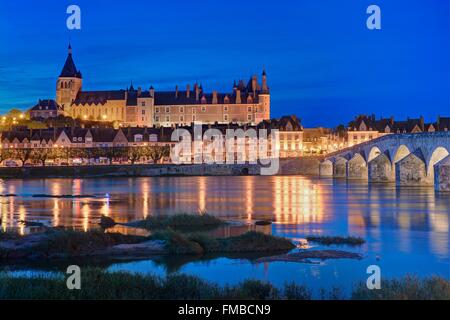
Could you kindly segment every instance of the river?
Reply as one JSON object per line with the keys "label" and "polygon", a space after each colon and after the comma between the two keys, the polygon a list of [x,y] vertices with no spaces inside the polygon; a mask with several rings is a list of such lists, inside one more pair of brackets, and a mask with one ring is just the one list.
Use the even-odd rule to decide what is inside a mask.
{"label": "river", "polygon": [[[96,228],[100,215],[106,215],[123,222],[144,218],[151,215],[206,212],[227,219],[245,221],[267,219],[275,221],[271,228],[272,234],[290,238],[297,242],[309,235],[349,235],[364,237],[368,242],[360,247],[332,247],[360,253],[365,257],[361,260],[340,260],[306,263],[273,262],[256,264],[250,260],[241,258],[214,258],[198,261],[177,260],[173,261],[149,260],[108,264],[103,267],[110,269],[163,275],[169,272],[179,272],[196,275],[220,284],[235,283],[248,278],[266,280],[278,285],[293,281],[316,289],[336,286],[346,288],[359,281],[365,281],[367,266],[374,264],[380,266],[383,277],[388,278],[412,274],[420,276],[439,275],[450,279],[450,251],[449,234],[450,212],[450,196],[436,193],[432,188],[398,189],[393,185],[370,185],[362,182],[348,183],[343,181],[295,176],[247,176],[243,177],[172,177],[144,178],[0,180],[0,195],[16,194],[0,198],[1,230],[15,229],[24,234],[34,231],[20,225],[18,220],[37,221],[53,226],[71,226],[83,229]],[[96,197],[78,199],[48,198],[35,198],[34,194],[68,195],[92,195]],[[43,267],[26,267],[26,272],[39,270]]]}

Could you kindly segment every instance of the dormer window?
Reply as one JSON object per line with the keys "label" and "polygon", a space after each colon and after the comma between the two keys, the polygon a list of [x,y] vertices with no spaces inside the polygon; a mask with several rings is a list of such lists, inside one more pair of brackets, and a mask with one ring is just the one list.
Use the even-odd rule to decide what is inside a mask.
{"label": "dormer window", "polygon": [[134,136],[134,141],[137,142],[142,142],[143,140],[143,136],[140,134],[138,134]]}
{"label": "dormer window", "polygon": [[204,95],[201,99],[201,103],[204,104],[207,102],[206,98]]}

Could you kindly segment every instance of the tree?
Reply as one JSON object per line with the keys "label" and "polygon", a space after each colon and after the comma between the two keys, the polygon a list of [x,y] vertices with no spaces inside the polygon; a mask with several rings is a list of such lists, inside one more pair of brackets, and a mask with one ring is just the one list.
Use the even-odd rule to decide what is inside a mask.
{"label": "tree", "polygon": [[135,162],[141,159],[145,154],[145,149],[142,147],[128,147],[127,150],[127,157],[131,164],[135,164]]}
{"label": "tree", "polygon": [[346,132],[346,129],[344,125],[341,124],[337,126],[336,129],[337,132],[339,137],[344,137]]}
{"label": "tree", "polygon": [[32,149],[30,148],[21,148],[17,149],[14,149],[13,156],[14,158],[19,160],[22,162],[22,166],[24,166],[26,162],[27,161],[29,160],[32,152]]}
{"label": "tree", "polygon": [[115,157],[120,159],[127,158],[128,160],[128,148],[126,147],[115,147],[114,149]]}
{"label": "tree", "polygon": [[89,148],[70,148],[70,155],[72,159],[76,158],[80,158],[82,161],[86,159],[88,160],[90,155],[90,154],[88,150]]}
{"label": "tree", "polygon": [[107,158],[110,164],[111,164],[115,156],[115,149],[112,147],[100,147],[98,151],[100,157]]}
{"label": "tree", "polygon": [[13,157],[14,156],[13,151],[11,148],[1,148],[0,151],[0,165],[4,161]]}
{"label": "tree", "polygon": [[157,146],[151,146],[147,148],[147,150],[146,155],[147,155],[152,159],[155,164],[163,158],[169,156],[170,154],[170,148],[167,146],[159,146],[155,145]]}
{"label": "tree", "polygon": [[48,126],[44,123],[40,121],[30,120],[26,120],[21,123],[22,125],[27,126],[28,129],[46,129],[47,127]]}
{"label": "tree", "polygon": [[127,157],[127,151],[125,148],[121,147],[104,147],[101,152],[102,156],[108,159],[111,165],[114,159]]}
{"label": "tree", "polygon": [[35,161],[39,162],[43,165],[41,166],[45,166],[45,164],[46,160],[50,158],[52,151],[52,149],[46,148],[34,148],[31,153],[30,158]]}
{"label": "tree", "polygon": [[11,109],[6,115],[6,116],[11,118],[15,118],[19,119],[21,117],[19,116],[23,114],[24,113],[20,110],[16,109]]}

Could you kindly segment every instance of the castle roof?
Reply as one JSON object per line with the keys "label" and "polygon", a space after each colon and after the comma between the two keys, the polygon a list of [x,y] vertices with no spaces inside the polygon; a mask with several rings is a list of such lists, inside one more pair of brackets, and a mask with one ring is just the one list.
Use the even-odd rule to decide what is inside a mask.
{"label": "castle roof", "polygon": [[[74,105],[93,105],[105,104],[111,100],[126,100],[126,106],[137,106],[137,98],[147,98],[151,97],[150,91],[143,91],[139,92],[135,90],[132,91],[128,90],[90,91],[79,91],[76,98],[73,102]],[[197,100],[195,92],[191,90],[188,97],[186,91],[158,91],[154,92],[155,106],[174,105],[188,105],[209,104],[213,104],[213,93],[206,94],[201,91]],[[217,93],[217,104],[234,104],[238,102],[237,93],[231,94],[221,93]],[[251,103],[258,103],[258,94],[255,98],[252,93],[240,92],[240,103],[246,104],[248,99],[250,99]]]}
{"label": "castle roof", "polygon": [[76,105],[95,104],[105,104],[109,100],[126,100],[126,90],[110,90],[108,91],[79,91],[76,98],[72,103]]}
{"label": "castle roof", "polygon": [[[195,91],[191,90],[188,97],[186,91],[179,90],[177,95],[176,91],[156,91],[154,95],[155,102],[153,103],[157,106],[162,105],[188,105],[209,104],[213,104],[213,93],[206,93],[200,92],[198,100],[197,100]],[[235,104],[237,100],[237,93],[232,94],[222,93],[217,93],[217,104]],[[241,92],[240,95],[241,103],[247,103],[247,99],[250,95],[252,101],[251,103],[258,103],[258,96],[254,97],[253,98],[253,94],[248,94],[245,92]],[[228,98],[228,102],[224,102],[226,98]],[[201,101],[204,96],[204,102]]]}
{"label": "castle roof", "polygon": [[259,129],[277,129],[280,131],[303,131],[303,127],[301,123],[301,120],[296,117],[295,115],[290,115],[292,116],[284,116],[279,119],[275,119],[267,120],[262,121],[258,126]]}
{"label": "castle roof", "polygon": [[55,111],[60,110],[62,109],[60,105],[57,104],[55,100],[49,99],[45,99],[47,100],[39,100],[39,101],[35,106],[31,108],[31,111],[47,110],[51,111]]}

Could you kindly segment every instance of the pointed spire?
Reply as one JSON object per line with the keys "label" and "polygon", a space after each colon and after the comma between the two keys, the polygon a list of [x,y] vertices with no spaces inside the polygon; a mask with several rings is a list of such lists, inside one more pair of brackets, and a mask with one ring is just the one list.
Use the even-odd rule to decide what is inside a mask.
{"label": "pointed spire", "polygon": [[72,57],[72,48],[70,43],[69,41],[68,51],[68,55],[60,75],[60,77],[78,78],[82,79],[81,73],[76,67]]}
{"label": "pointed spire", "polygon": [[133,82],[131,79],[131,84],[129,88],[129,91],[135,91],[133,86]]}
{"label": "pointed spire", "polygon": [[262,78],[262,89],[261,87],[262,93],[264,93],[268,94],[269,92],[269,88],[267,82],[267,76],[265,68],[263,69]]}

